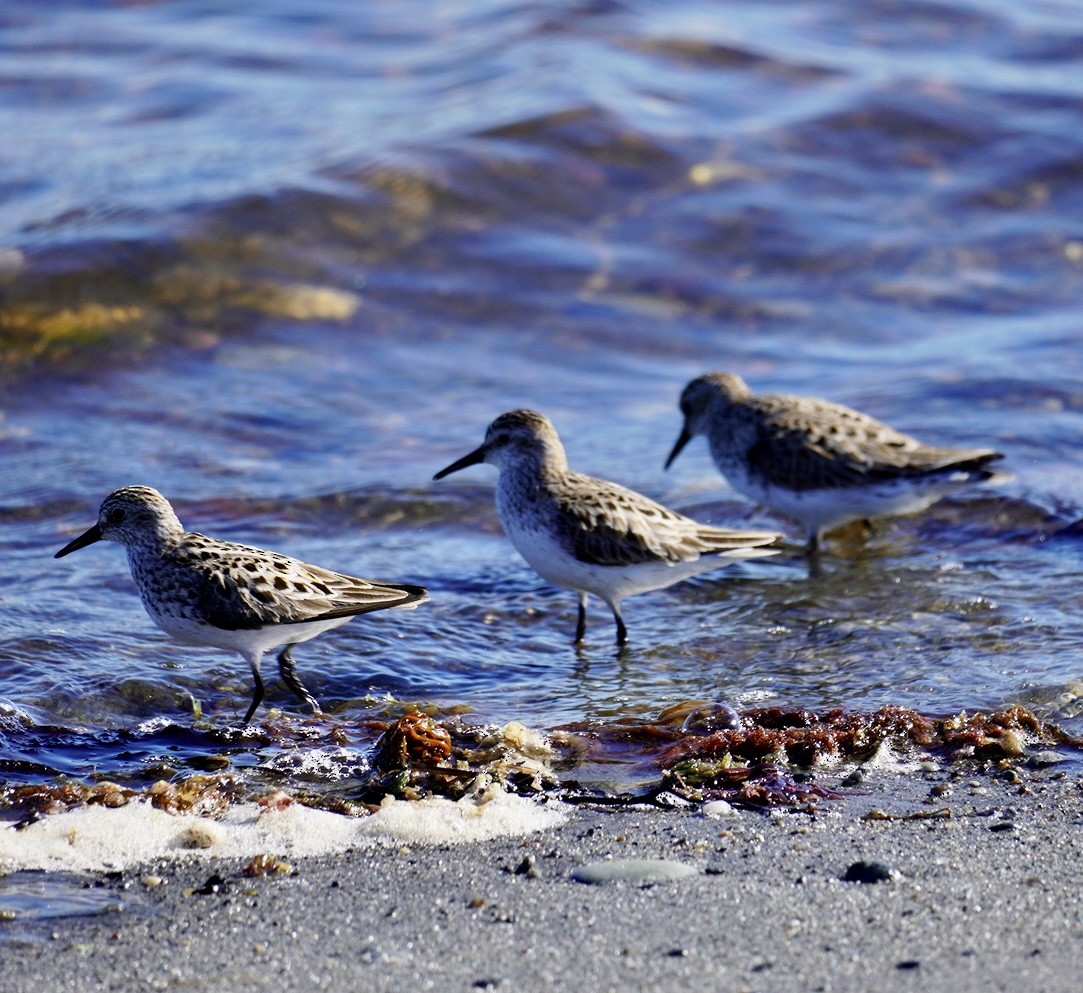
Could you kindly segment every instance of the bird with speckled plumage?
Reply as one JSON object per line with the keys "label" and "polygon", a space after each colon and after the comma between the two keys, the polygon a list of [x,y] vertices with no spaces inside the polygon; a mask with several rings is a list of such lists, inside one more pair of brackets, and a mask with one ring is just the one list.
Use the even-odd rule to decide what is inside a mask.
{"label": "bird with speckled plumage", "polygon": [[775,532],[727,530],[706,525],[672,511],[633,490],[570,470],[559,435],[545,415],[524,409],[503,413],[489,425],[482,446],[435,474],[435,480],[476,464],[488,463],[500,470],[495,497],[503,528],[519,553],[542,578],[556,586],[576,591],[580,597],[575,643],[582,642],[586,629],[586,595],[595,593],[609,605],[616,624],[618,645],[629,640],[619,605],[629,595],[667,587],[683,579],[745,559],[776,555],[777,549],[766,547],[782,537]]}
{"label": "bird with speckled plumage", "polygon": [[1003,455],[988,448],[956,448],[928,445],[852,408],[818,398],[786,395],[754,395],[738,375],[720,372],[703,375],[686,384],[679,401],[685,423],[664,467],[668,468],[691,439],[705,434],[714,463],[735,489],[757,502],[800,522],[807,532],[809,551],[815,551],[824,533],[849,522],[921,511],[948,493],[971,484],[1005,477],[986,466]]}
{"label": "bird with speckled plumage", "polygon": [[319,705],[297,676],[291,654],[292,646],[349,621],[355,615],[386,608],[411,609],[429,598],[425,589],[413,585],[375,582],[330,571],[281,554],[185,531],[168,501],[156,490],[143,486],[128,486],[115,491],[103,501],[96,524],[56,553],[56,559],[103,539],[125,546],[132,575],[149,616],[155,624],[180,643],[213,646],[238,652],[249,662],[255,683],[253,698],[243,721],[248,722],[265,696],[259,667],[263,653],[284,645],[278,659],[280,674],[290,690],[320,715]]}

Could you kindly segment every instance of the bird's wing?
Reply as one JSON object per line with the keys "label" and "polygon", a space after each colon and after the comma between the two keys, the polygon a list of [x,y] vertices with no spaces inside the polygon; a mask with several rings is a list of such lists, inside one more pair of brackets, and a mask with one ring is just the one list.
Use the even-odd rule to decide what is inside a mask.
{"label": "bird's wing", "polygon": [[895,478],[908,478],[953,468],[974,468],[1001,456],[989,449],[961,449],[930,446],[871,417],[841,405],[808,399],[796,408],[778,409],[766,404],[759,408],[754,439],[746,454],[751,471],[773,484],[796,490],[846,487]]}
{"label": "bird's wing", "polygon": [[561,536],[576,558],[585,563],[606,566],[623,566],[651,562],[675,563],[695,560],[703,554],[714,553],[766,543],[778,537],[775,533],[730,531],[705,526],[619,485],[590,477],[576,476],[584,495],[578,498],[566,491],[556,497]]}
{"label": "bird's wing", "polygon": [[205,616],[218,626],[238,629],[255,628],[274,623],[297,623],[330,619],[387,608],[413,606],[428,598],[425,589],[407,584],[383,584],[326,570],[287,556],[248,546],[214,541],[190,532],[175,552],[176,560],[199,575],[196,593]]}

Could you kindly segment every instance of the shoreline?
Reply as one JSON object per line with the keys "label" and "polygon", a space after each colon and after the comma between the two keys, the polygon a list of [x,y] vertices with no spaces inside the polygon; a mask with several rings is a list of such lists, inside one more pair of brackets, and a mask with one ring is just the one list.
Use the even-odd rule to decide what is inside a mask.
{"label": "shoreline", "polygon": [[[874,769],[840,801],[824,802],[816,813],[728,811],[710,818],[697,807],[675,810],[578,806],[564,823],[529,835],[453,845],[385,845],[293,860],[291,871],[251,879],[241,874],[247,858],[156,861],[132,871],[85,877],[124,909],[94,916],[10,920],[0,926],[5,991],[116,989],[305,990],[609,990],[885,991],[1022,989],[1055,993],[1077,989],[1083,922],[1078,892],[1083,878],[1083,792],[1075,762],[1029,771],[1025,780],[956,767]],[[686,878],[652,884],[626,881],[587,885],[571,875],[590,863],[662,859],[692,867]],[[884,866],[882,882],[844,882],[848,868],[861,861]]]}

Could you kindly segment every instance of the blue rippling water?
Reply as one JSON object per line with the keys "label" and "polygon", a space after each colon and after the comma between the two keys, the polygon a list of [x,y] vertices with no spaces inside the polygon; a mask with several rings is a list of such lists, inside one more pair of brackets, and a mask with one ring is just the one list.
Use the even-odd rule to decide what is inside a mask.
{"label": "blue rippling water", "polygon": [[[0,338],[3,564],[0,568],[0,728],[9,778],[130,774],[222,749],[240,766],[274,766],[271,745],[237,741],[231,727],[248,702],[248,676],[239,657],[173,645],[145,619],[118,548],[98,546],[56,563],[51,554],[91,521],[104,494],[132,481],[159,487],[191,528],[284,551],[334,568],[428,585],[433,604],[410,614],[365,617],[297,650],[298,669],[316,696],[346,722],[371,715],[387,699],[471,708],[478,719],[541,725],[655,712],[679,699],[868,708],[896,702],[937,713],[1023,701],[1078,730],[1080,449],[1083,274],[1083,4],[1003,2],[335,2],[10,3],[0,11]],[[486,423],[502,410],[529,405],[552,416],[575,464],[717,523],[786,526],[727,487],[699,443],[666,475],[661,465],[680,425],[675,400],[687,379],[709,369],[734,369],[759,389],[830,396],[945,444],[989,444],[1005,452],[1013,481],[877,527],[867,545],[843,539],[821,575],[762,563],[628,601],[631,652],[615,657],[605,610],[595,609],[587,648],[573,651],[574,595],[545,587],[498,532],[486,468],[434,485],[432,472],[479,444]],[[268,702],[295,713],[283,687],[271,683]]]}

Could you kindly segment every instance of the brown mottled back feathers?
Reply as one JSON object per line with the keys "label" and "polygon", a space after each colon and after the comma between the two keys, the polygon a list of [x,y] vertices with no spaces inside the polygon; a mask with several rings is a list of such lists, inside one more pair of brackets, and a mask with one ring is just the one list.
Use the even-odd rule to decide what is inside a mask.
{"label": "brown mottled back feathers", "polygon": [[142,576],[148,589],[172,582],[169,577],[185,576],[185,589],[170,589],[175,598],[189,600],[206,622],[230,630],[256,629],[269,624],[300,623],[354,615],[385,608],[410,607],[428,598],[423,588],[406,584],[382,584],[333,572],[280,554],[248,546],[216,540],[190,531],[161,560],[162,570],[152,568]]}
{"label": "brown mottled back feathers", "polygon": [[931,473],[951,470],[974,471],[1003,456],[991,449],[961,449],[927,445],[864,414],[841,405],[813,398],[770,395],[747,398],[727,411],[735,443],[739,439],[746,445],[745,454],[749,471],[769,483],[796,490],[863,485],[886,480],[918,477]]}
{"label": "brown mottled back feathers", "polygon": [[[702,556],[769,544],[779,536],[772,532],[734,531],[703,525],[614,483],[567,471],[561,480],[550,480],[549,488],[554,500],[560,538],[578,561],[603,566],[625,566],[654,561],[674,563],[694,560]],[[577,499],[576,492],[590,494],[590,499]]]}

